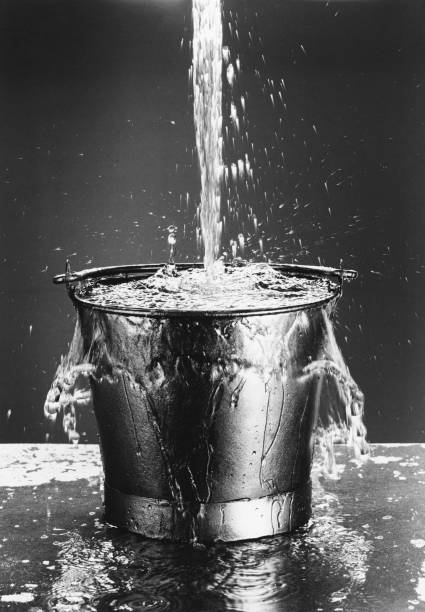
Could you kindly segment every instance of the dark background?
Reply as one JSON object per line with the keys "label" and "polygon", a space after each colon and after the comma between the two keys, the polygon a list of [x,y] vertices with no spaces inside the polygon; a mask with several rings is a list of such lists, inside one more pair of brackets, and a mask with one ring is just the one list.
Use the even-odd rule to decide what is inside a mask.
{"label": "dark background", "polygon": [[[44,441],[43,402],[61,355],[65,353],[74,327],[74,312],[63,288],[52,286],[51,276],[62,271],[67,257],[74,268],[166,260],[168,224],[178,225],[178,260],[197,258],[194,225],[199,189],[188,69],[191,61],[191,5],[185,0],[3,0],[0,7],[1,115],[0,302],[1,311],[0,354],[0,442]],[[371,441],[425,441],[424,211],[425,113],[425,2],[312,2],[224,0],[225,43],[240,56],[242,70],[237,87],[246,95],[249,132],[257,150],[255,172],[262,187],[256,195],[245,194],[255,209],[268,252],[274,260],[343,265],[358,270],[361,278],[347,287],[338,308],[338,337],[351,372],[366,395],[366,423]],[[270,106],[270,80],[285,79],[285,106]],[[96,441],[94,420],[86,416],[84,440]],[[230,225],[224,247],[235,228]],[[230,90],[225,89],[225,110]]]}

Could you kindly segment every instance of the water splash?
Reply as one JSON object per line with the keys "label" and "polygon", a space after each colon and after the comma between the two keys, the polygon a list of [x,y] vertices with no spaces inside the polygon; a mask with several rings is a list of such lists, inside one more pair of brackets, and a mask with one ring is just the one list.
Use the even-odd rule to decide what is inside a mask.
{"label": "water splash", "polygon": [[[310,329],[308,310],[295,312],[284,335],[278,328],[276,338],[256,332],[247,319],[243,330],[244,344],[253,343],[249,359],[256,363],[261,355],[267,355],[270,362],[264,370],[265,391],[278,370],[281,351],[290,356],[297,352],[298,337],[320,334],[320,350],[304,363],[296,375],[300,385],[317,378],[317,445],[323,460],[323,473],[334,478],[338,473],[333,447],[336,442],[348,443],[352,448],[357,461],[367,455],[366,430],[363,422],[364,396],[353,379],[338,347],[331,318],[332,300],[329,308],[322,308],[319,326],[316,330]],[[107,285],[90,283],[84,298],[95,304],[99,299],[106,306],[148,307],[176,310],[197,306],[201,312],[209,305],[209,310],[230,311],[232,307],[241,308],[288,304],[299,305],[304,299],[304,305],[323,299],[328,300],[337,295],[337,286],[329,285],[329,281],[284,277],[266,264],[257,264],[235,269],[230,273],[229,287],[224,283],[212,287],[205,281],[199,283],[200,275],[205,275],[204,270],[189,270],[180,276],[176,269],[161,270],[158,276],[149,278],[139,287],[136,280]],[[93,311],[89,318],[89,328],[85,329],[86,347],[79,320],[67,356],[62,359],[46,399],[44,414],[53,421],[61,414],[64,428],[71,441],[78,441],[77,422],[77,409],[91,405],[90,381],[107,378],[115,385],[118,375],[124,374],[133,386],[142,386],[143,398],[169,384],[175,375],[185,376],[180,356],[174,365],[154,359],[150,365],[149,354],[142,358],[145,365],[134,363],[134,350],[119,333],[146,339],[145,352],[149,344],[149,334],[165,333],[152,328],[153,320],[128,317],[123,329],[110,337],[105,327],[111,324]],[[237,411],[239,395],[242,390],[237,383],[245,379],[244,369],[236,356],[227,356],[228,331],[216,324],[215,328],[217,346],[221,346],[223,360],[215,368],[211,361],[211,381],[214,398],[224,376],[230,376],[234,382],[233,392],[229,396],[229,410]],[[173,472],[162,430],[163,424],[156,408],[148,402],[151,425],[155,430],[169,474],[170,489],[179,506],[183,509],[183,500],[178,477]],[[190,355],[190,335],[194,330],[182,326],[188,359]],[[286,384],[286,364],[281,371],[282,385]],[[176,297],[182,296],[190,302],[176,304]],[[194,478],[189,464],[191,480],[204,489]],[[135,379],[132,372],[140,372],[139,379]],[[203,434],[208,447],[208,437],[206,429]],[[196,367],[193,358],[191,368]]]}
{"label": "water splash", "polygon": [[336,340],[334,327],[329,316],[325,311],[324,316],[324,322],[326,330],[322,357],[310,363],[304,368],[303,377],[319,376],[319,383],[321,390],[325,381],[332,385],[326,405],[318,406],[319,411],[316,440],[322,460],[322,471],[327,477],[338,478],[339,470],[335,458],[334,445],[338,443],[348,444],[353,450],[355,459],[361,463],[369,454],[369,448],[366,439],[366,428],[363,421],[364,411],[364,395],[352,377]]}
{"label": "water splash", "polygon": [[178,270],[175,266],[165,266],[146,279],[140,279],[118,284],[99,281],[91,283],[80,293],[86,302],[114,308],[131,308],[193,311],[198,312],[239,311],[244,309],[277,308],[290,307],[299,308],[330,299],[339,293],[340,282],[327,277],[319,278],[302,277],[276,269],[264,263],[230,266],[225,266],[219,260],[214,267],[220,271],[220,276],[215,279],[209,278],[207,272],[203,269]]}
{"label": "water splash", "polygon": [[175,263],[174,259],[175,255],[175,251],[177,239],[176,237],[177,231],[177,226],[173,225],[171,225],[167,228],[168,234],[167,242],[170,248],[169,257],[169,264],[172,265]]}
{"label": "water splash", "polygon": [[222,155],[222,17],[220,0],[193,0],[193,70],[194,116],[197,150],[201,176],[201,193],[200,218],[202,238],[204,245],[204,264],[209,278],[214,276],[214,263],[219,254],[222,226],[220,219],[221,183],[223,170]]}
{"label": "water splash", "polygon": [[[221,3],[216,0],[193,0],[193,75],[195,131],[201,178],[201,199],[199,215],[205,252],[204,258],[205,272],[195,273],[195,283],[179,276],[173,268],[176,240],[174,227],[168,227],[168,243],[170,247],[170,265],[164,270],[161,287],[155,287],[150,279],[142,288],[146,299],[146,289],[153,288],[157,292],[148,296],[147,308],[158,308],[160,295],[165,294],[165,303],[173,297],[172,308],[184,308],[184,304],[175,299],[179,290],[192,300],[194,288],[208,290],[202,295],[201,310],[220,294],[225,269],[222,262],[218,260],[222,227],[220,219],[221,185],[223,171],[222,112],[222,28]],[[323,457],[323,472],[332,477],[338,472],[332,447],[335,441],[347,441],[352,445],[356,458],[362,457],[367,451],[363,421],[363,395],[353,380],[338,348],[329,316],[324,310],[325,338],[323,353],[305,366],[299,377],[299,383],[317,377],[321,387],[325,380],[335,384],[341,407],[319,415],[318,438]],[[63,427],[71,441],[78,441],[76,407],[90,405],[91,395],[88,382],[109,378],[114,382],[118,374],[127,374],[136,368],[128,368],[132,355],[120,354],[121,362],[114,362],[108,354],[108,341],[100,320],[94,317],[94,327],[89,333],[93,341],[86,351],[79,323],[76,329],[69,353],[61,362],[45,405],[45,415],[54,420],[60,412],[63,419]],[[184,497],[180,483],[180,475],[175,472],[160,419],[154,409],[149,412],[152,427],[155,431],[168,472],[171,496],[180,511],[184,512]],[[250,272],[245,269],[240,276],[240,284],[233,284],[221,303],[214,302],[214,308],[229,309],[229,296],[241,307],[241,293],[249,293]],[[245,154],[245,159],[239,158],[230,165],[232,178],[235,184],[252,180],[251,160]],[[285,286],[278,297],[281,302],[283,295],[299,306],[304,303],[299,287],[292,280],[292,287]],[[223,53],[227,64],[226,75],[230,87],[235,88],[236,71],[240,71],[240,59],[236,58],[234,64],[229,64],[229,54]],[[243,232],[239,231],[232,243],[232,255],[245,254],[246,240]],[[257,306],[270,289],[276,290],[270,281],[268,287],[260,284],[254,288],[259,289],[247,307]],[[234,132],[240,134],[241,124],[237,108],[232,100],[230,107],[230,116]],[[230,396],[230,410],[236,411],[242,385]],[[99,286],[90,288],[87,298],[97,302],[102,297]],[[189,464],[190,487],[197,490],[198,484]],[[274,440],[263,448],[263,464]],[[112,298],[120,305],[127,296],[120,294]],[[146,391],[140,381],[130,377],[131,383]],[[251,210],[253,225],[258,228],[257,216]],[[240,107],[245,111],[245,97],[241,96]],[[330,288],[326,285],[323,297],[327,299]],[[272,489],[276,486],[269,480],[264,480]],[[164,373],[158,387],[167,379]],[[108,292],[117,288],[108,286]],[[269,158],[266,147],[264,157]],[[194,307],[191,301],[186,308]],[[276,102],[271,96],[273,108]],[[233,271],[235,279],[239,274]]]}
{"label": "water splash", "polygon": [[50,421],[56,421],[58,415],[61,415],[63,430],[67,434],[69,442],[78,443],[80,436],[77,430],[77,408],[87,408],[92,402],[92,396],[89,378],[96,367],[85,359],[84,346],[84,341],[81,331],[79,318],[77,320],[73,337],[67,354],[62,357],[51,386],[48,392],[44,406],[44,415]]}

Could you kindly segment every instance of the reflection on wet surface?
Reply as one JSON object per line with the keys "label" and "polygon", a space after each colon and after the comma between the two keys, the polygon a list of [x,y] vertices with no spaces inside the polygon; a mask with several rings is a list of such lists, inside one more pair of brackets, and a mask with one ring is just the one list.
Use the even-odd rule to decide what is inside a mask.
{"label": "reflection on wet surface", "polygon": [[208,548],[149,540],[111,527],[102,522],[101,466],[98,447],[6,445],[0,448],[0,533],[1,557],[0,608],[15,610],[54,610],[66,612],[77,610],[224,610],[257,611],[386,610],[395,611],[421,609],[425,606],[425,550],[423,508],[425,500],[425,445],[374,445],[371,460],[359,467],[355,465],[345,447],[338,447],[337,456],[341,478],[337,481],[323,479],[314,471],[314,517],[309,526],[293,535],[232,544],[217,544]]}

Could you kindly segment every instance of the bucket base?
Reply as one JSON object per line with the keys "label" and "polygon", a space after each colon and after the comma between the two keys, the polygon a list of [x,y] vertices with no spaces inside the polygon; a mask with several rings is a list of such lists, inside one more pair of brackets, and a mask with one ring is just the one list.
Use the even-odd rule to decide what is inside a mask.
{"label": "bucket base", "polygon": [[303,486],[293,491],[251,499],[245,499],[214,503],[187,503],[182,511],[174,504],[168,501],[136,496],[124,493],[105,484],[105,520],[111,524],[150,538],[186,541],[196,540],[200,542],[233,541],[252,539],[290,532],[307,522],[311,514],[311,480]]}

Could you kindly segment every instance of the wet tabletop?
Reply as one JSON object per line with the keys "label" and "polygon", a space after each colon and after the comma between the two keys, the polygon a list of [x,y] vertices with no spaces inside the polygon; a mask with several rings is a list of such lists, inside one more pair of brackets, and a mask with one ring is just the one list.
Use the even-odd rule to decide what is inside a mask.
{"label": "wet tabletop", "polygon": [[371,459],[358,468],[345,446],[338,447],[339,480],[324,479],[316,468],[313,473],[314,509],[311,525],[295,534],[233,544],[217,544],[209,548],[152,541],[109,526],[102,519],[102,471],[98,447],[94,445],[0,445],[0,609],[37,611],[44,610],[72,611],[77,610],[157,610],[210,611],[215,610],[268,611],[384,611],[425,610],[425,444],[399,445],[373,445]]}

